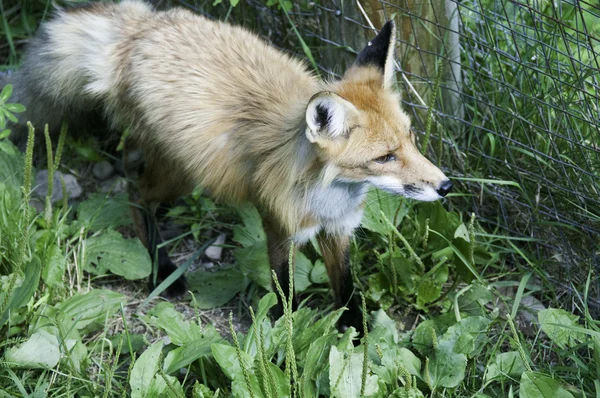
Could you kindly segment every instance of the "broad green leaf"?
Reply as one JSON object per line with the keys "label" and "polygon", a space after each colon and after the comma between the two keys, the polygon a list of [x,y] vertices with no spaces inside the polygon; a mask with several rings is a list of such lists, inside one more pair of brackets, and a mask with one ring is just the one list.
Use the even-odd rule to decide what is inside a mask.
{"label": "broad green leaf", "polygon": [[488,313],[488,310],[484,306],[493,300],[493,295],[487,287],[478,283],[473,283],[465,293],[458,298],[458,303],[461,314],[462,313],[473,315],[483,315]]}
{"label": "broad green leaf", "polygon": [[245,204],[236,208],[236,211],[241,218],[244,225],[236,225],[234,228],[233,240],[245,247],[250,246],[258,242],[266,241],[266,236],[262,226],[262,221],[260,215],[255,207],[250,204]]}
{"label": "broad green leaf", "polygon": [[5,129],[0,131],[0,140],[4,139],[10,135],[11,131],[10,129]]}
{"label": "broad green leaf", "polygon": [[561,387],[559,382],[546,375],[533,372],[525,372],[521,375],[519,397],[522,398],[573,398],[572,394]]}
{"label": "broad green leaf", "polygon": [[[454,237],[454,233],[460,224],[460,220],[458,214],[453,212],[449,212],[444,209],[440,202],[425,202],[417,205],[418,209],[418,214],[417,218],[419,225],[419,232],[423,237],[426,233],[425,228],[428,219],[429,229],[436,231],[442,235],[451,242]],[[427,243],[429,249],[437,249],[447,246],[445,241],[439,236],[430,233]]]}
{"label": "broad green leaf", "polygon": [[337,341],[337,331],[317,338],[311,343],[307,352],[303,375],[303,385],[306,396],[316,396],[316,384],[320,375],[327,370],[329,353],[332,346]]}
{"label": "broad green leaf", "polygon": [[17,347],[8,348],[3,360],[11,367],[37,369],[54,368],[58,363],[60,359],[59,341],[57,337],[44,330],[39,330],[29,337],[28,340]]}
{"label": "broad green leaf", "polygon": [[470,237],[469,232],[467,226],[463,223],[461,223],[454,233],[454,238],[458,238],[459,237],[463,239],[467,242],[470,242]]}
{"label": "broad green leaf", "polygon": [[22,285],[16,288],[13,292],[11,301],[9,305],[9,309],[19,308],[27,304],[37,289],[38,288],[41,271],[41,265],[40,260],[37,256],[32,259],[32,261],[25,265],[25,274]]}
{"label": "broad green leaf", "polygon": [[470,356],[475,354],[488,342],[487,331],[488,327],[491,322],[489,319],[482,317],[466,317],[456,324],[448,328],[448,329],[438,341],[438,349],[442,346],[447,346],[448,351],[456,353],[461,353]]}
{"label": "broad green leaf", "polygon": [[[396,249],[392,256],[392,263],[396,270],[396,276],[399,290],[407,295],[416,294],[417,288],[423,277],[415,262],[406,258],[403,253]],[[390,266],[387,264],[382,264],[383,267]]]}
{"label": "broad green leaf", "polygon": [[380,344],[383,357],[380,361],[380,366],[373,366],[373,372],[375,373],[388,385],[396,385],[398,375],[403,374],[400,370],[402,368],[411,375],[420,377],[421,367],[421,360],[409,350],[403,347],[396,345],[382,342]]}
{"label": "broad green leaf", "polygon": [[310,260],[302,253],[298,252],[296,256],[294,268],[294,289],[297,294],[305,290],[312,284],[310,276],[313,266]]}
{"label": "broad green leaf", "polygon": [[487,365],[485,378],[486,382],[493,380],[505,380],[509,378],[515,378],[520,376],[527,370],[523,362],[519,353],[515,351],[509,351],[511,352],[500,353],[496,356],[495,361]]}
{"label": "broad green leaf", "polygon": [[[333,311],[325,315],[316,311],[306,308],[302,308],[293,314],[294,330],[294,334],[293,343],[296,354],[296,359],[300,361],[304,360],[310,346],[313,341],[320,337],[335,331],[337,322],[343,311]],[[285,326],[285,322],[281,322],[276,326]]]}
{"label": "broad green leaf", "polygon": [[[268,386],[275,387],[270,389],[271,395],[273,397],[290,398],[290,384],[289,380],[281,368],[275,364],[271,362],[267,362],[267,368],[270,373],[273,377],[267,380],[263,380],[261,372],[255,369],[255,372],[259,385],[263,386],[263,390],[261,390],[266,392],[265,388],[269,388]],[[274,383],[270,383],[272,379]]]}
{"label": "broad green leaf", "polygon": [[[186,395],[182,385],[177,377],[168,375],[161,375],[157,374],[152,384],[147,397],[155,396],[156,397],[186,397]],[[166,382],[169,382],[167,387]],[[165,383],[164,387],[161,385]]]}
{"label": "broad green leaf", "polygon": [[367,284],[368,288],[367,293],[366,292],[367,297],[375,302],[377,302],[382,309],[387,309],[387,307],[381,303],[382,299],[386,294],[390,292],[391,288],[390,282],[381,271],[373,274],[369,275]]}
{"label": "broad green leaf", "polygon": [[[213,344],[211,348],[213,356],[223,371],[232,381],[232,392],[235,397],[245,398],[250,396],[235,347],[224,344]],[[246,353],[241,350],[240,355],[249,376],[251,388],[256,398],[264,398],[258,380],[253,371],[253,359]]]}
{"label": "broad green leaf", "polygon": [[467,362],[467,357],[463,354],[458,354],[451,351],[446,347],[439,346],[434,349],[434,353],[429,358],[429,377],[431,381],[431,385],[435,388],[439,387],[454,388],[458,386],[464,379]]}
{"label": "broad green leaf", "polygon": [[420,376],[421,364],[421,360],[413,353],[409,350],[403,347],[399,347],[397,350],[396,355],[392,355],[386,356],[384,352],[384,366],[390,366],[394,363],[397,363],[404,367],[409,374],[416,376]]}
{"label": "broad green leaf", "polygon": [[203,334],[199,325],[193,321],[185,321],[183,313],[177,311],[172,303],[168,302],[160,302],[150,311],[141,318],[149,324],[161,328],[168,336],[173,344],[180,346],[186,343],[202,338]]}
{"label": "broad green leaf", "polygon": [[449,273],[448,266],[444,264],[437,269],[434,273],[423,276],[418,284],[417,293],[417,308],[425,308],[425,305],[436,300],[441,296],[442,286],[447,281]]}
{"label": "broad green leaf", "polygon": [[222,342],[223,340],[213,327],[214,333],[208,333],[195,340],[187,342],[181,346],[169,352],[166,357],[164,363],[164,372],[169,374],[179,369],[184,368],[196,360],[201,357],[210,355],[212,345]]}
{"label": "broad green leaf", "polygon": [[160,381],[154,381],[160,365],[159,360],[163,344],[161,339],[149,346],[137,359],[131,371],[131,375],[129,379],[129,383],[131,388],[131,398],[138,398],[157,397],[160,395],[154,395],[162,393],[167,384],[161,379],[163,383],[161,387]]}
{"label": "broad green leaf", "polygon": [[127,194],[120,193],[112,197],[107,196],[106,194],[95,193],[90,195],[88,199],[80,203],[77,208],[77,218],[80,224],[94,232],[104,229],[111,228],[117,228],[121,226],[128,225],[132,223],[130,215],[129,205]]}
{"label": "broad green leaf", "polygon": [[269,292],[261,298],[260,302],[259,300],[258,310],[256,313],[256,319],[259,323],[267,316],[268,312],[272,307],[276,305],[278,301],[277,296],[274,292]]}
{"label": "broad green leaf", "polygon": [[580,328],[578,321],[580,317],[561,309],[557,309],[549,308],[538,312],[538,320],[542,329],[551,340],[561,348],[573,347],[585,339],[585,335],[577,330]]}
{"label": "broad green leaf", "polygon": [[[81,337],[75,329],[75,333],[71,333],[71,338],[68,338],[61,347],[63,351],[63,356],[61,359],[61,364],[72,366],[74,366],[77,372],[82,372],[88,365],[88,351],[86,345],[82,341]],[[69,353],[67,357],[67,352]]]}
{"label": "broad green leaf", "polygon": [[362,224],[364,228],[380,234],[386,238],[391,232],[391,228],[387,222],[381,218],[381,210],[392,224],[396,221],[395,225],[398,226],[406,215],[409,208],[406,200],[399,196],[375,189],[371,189],[367,194],[366,203]]}
{"label": "broad green leaf", "polygon": [[[330,366],[329,375],[331,396],[342,398],[359,398],[361,392],[363,361],[363,354],[343,351],[339,351],[336,346],[332,346],[329,356],[329,364]],[[370,396],[376,394],[379,388],[377,375],[368,374],[366,379],[365,396]]]}
{"label": "broad green leaf", "polygon": [[372,329],[369,333],[369,338],[374,344],[379,343],[383,340],[388,344],[398,344],[399,340],[398,326],[397,326],[395,321],[388,316],[386,312],[380,309],[374,313],[371,325]]}
{"label": "broad green leaf", "polygon": [[329,282],[327,271],[324,262],[318,258],[315,263],[311,270],[310,277],[311,282],[317,284],[325,284]]}
{"label": "broad green leaf", "polygon": [[425,320],[418,325],[413,334],[412,338],[414,347],[418,350],[421,354],[426,355],[433,349],[434,345],[434,341],[437,341],[437,336],[440,334],[437,326],[434,320]]}
{"label": "broad green leaf", "polygon": [[[458,274],[466,283],[469,283],[475,279],[475,275],[471,271],[466,265],[458,256],[454,256],[453,263]],[[462,237],[455,237],[452,241],[453,245],[461,252],[464,258],[470,261],[470,243]]]}
{"label": "broad green leaf", "polygon": [[[242,370],[239,363],[236,351],[236,348],[228,344],[215,344],[210,348],[215,359],[222,369],[227,377],[231,379],[240,375],[243,377]],[[252,363],[252,359],[249,355],[242,351],[241,354],[246,366],[251,367]]]}
{"label": "broad green leaf", "polygon": [[61,354],[60,363],[73,368],[76,372],[80,372],[88,366],[88,353],[86,345],[82,343],[82,339],[79,330],[75,325],[76,319],[62,312],[56,308],[63,303],[59,303],[54,307],[48,306],[40,307],[29,327],[30,332],[45,331],[51,335],[59,337],[59,342],[58,347]]}
{"label": "broad green leaf", "polygon": [[270,373],[274,375],[274,378],[276,383],[277,391],[275,392],[275,396],[285,398],[291,397],[290,390],[290,384],[289,380],[281,368],[272,362],[268,362],[267,365],[270,369],[269,368]]}
{"label": "broad green leaf", "polygon": [[137,238],[129,239],[124,239],[121,234],[113,230],[106,230],[99,235],[88,238],[84,241],[85,247],[85,270],[91,273],[102,275],[108,271],[121,276],[129,280],[141,279],[146,277],[151,274],[152,266],[150,257],[146,249],[141,242]]}
{"label": "broad green leaf", "polygon": [[242,273],[262,287],[267,290],[271,290],[271,271],[267,251],[266,241],[260,241],[248,246],[234,250],[234,257]]}
{"label": "broad green leaf", "polygon": [[194,293],[198,307],[202,309],[212,309],[223,305],[233,298],[236,294],[245,289],[247,285],[247,281],[238,268],[232,268],[216,271],[218,272],[196,271],[187,275],[189,289]]}
{"label": "broad green leaf", "polygon": [[118,309],[126,297],[114,291],[97,289],[82,295],[75,295],[57,304],[56,307],[60,312],[61,316],[67,323],[72,324],[75,329],[84,329],[85,332],[90,332],[103,327],[106,319],[111,317],[114,312]]}
{"label": "broad green leaf", "polygon": [[45,251],[45,260],[44,267],[42,271],[42,278],[44,282],[49,288],[57,285],[62,284],[66,268],[66,256],[56,244],[51,244]]}

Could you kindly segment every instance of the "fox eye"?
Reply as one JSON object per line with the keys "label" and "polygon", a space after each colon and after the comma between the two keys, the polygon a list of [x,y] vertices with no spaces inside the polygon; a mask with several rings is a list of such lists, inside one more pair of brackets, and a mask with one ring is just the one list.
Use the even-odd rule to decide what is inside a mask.
{"label": "fox eye", "polygon": [[388,163],[386,162],[394,161],[396,160],[396,156],[394,154],[390,153],[389,153],[385,155],[374,159],[374,162],[381,164]]}

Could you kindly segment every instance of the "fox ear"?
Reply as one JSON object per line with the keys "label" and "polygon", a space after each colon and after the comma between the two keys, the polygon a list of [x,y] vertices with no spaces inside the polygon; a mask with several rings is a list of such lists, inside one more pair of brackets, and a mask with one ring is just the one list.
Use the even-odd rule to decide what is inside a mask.
{"label": "fox ear", "polygon": [[355,62],[355,66],[375,66],[380,70],[383,76],[383,83],[384,87],[389,87],[393,84],[394,58],[394,51],[396,36],[396,29],[394,21],[388,21],[382,28],[379,33],[359,54]]}
{"label": "fox ear", "polygon": [[336,94],[331,92],[320,92],[312,97],[307,107],[306,114],[306,122],[307,124],[306,135],[310,142],[314,143],[326,139],[330,140],[340,137],[347,137],[351,125],[351,121],[358,113],[354,105]]}

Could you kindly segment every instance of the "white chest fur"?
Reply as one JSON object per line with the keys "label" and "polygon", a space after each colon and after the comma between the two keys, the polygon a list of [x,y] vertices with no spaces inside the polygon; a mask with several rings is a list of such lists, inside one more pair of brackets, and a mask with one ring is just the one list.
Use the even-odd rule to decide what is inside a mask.
{"label": "white chest fur", "polygon": [[294,241],[299,244],[307,242],[309,240],[322,230],[331,235],[349,235],[360,225],[362,218],[363,210],[361,205],[365,197],[368,188],[366,184],[352,184],[335,182],[326,187],[317,186],[312,188],[307,194],[306,207],[305,212],[317,219],[318,224],[298,231],[294,237]]}

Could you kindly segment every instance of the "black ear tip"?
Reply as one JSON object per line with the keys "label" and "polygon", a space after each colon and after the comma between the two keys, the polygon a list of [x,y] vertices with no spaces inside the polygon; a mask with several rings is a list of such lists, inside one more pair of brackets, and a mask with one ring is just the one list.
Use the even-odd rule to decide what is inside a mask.
{"label": "black ear tip", "polygon": [[389,20],[382,28],[381,31],[385,31],[384,30],[391,32],[390,33],[394,30],[396,26],[394,21],[393,20]]}
{"label": "black ear tip", "polygon": [[383,26],[379,32],[377,36],[387,41],[389,41],[391,38],[395,33],[395,21],[391,20],[386,23]]}
{"label": "black ear tip", "polygon": [[361,66],[366,66],[373,65],[379,68],[383,73],[385,70],[385,66],[390,47],[393,43],[395,39],[395,25],[393,21],[388,21],[381,29],[377,36],[371,40],[365,48],[359,54],[356,60],[355,64]]}

